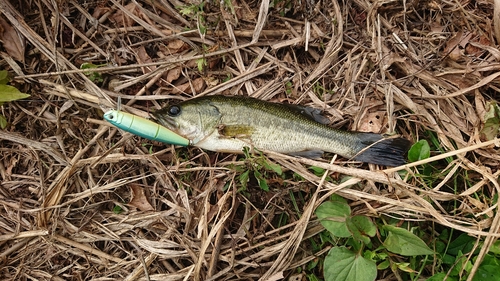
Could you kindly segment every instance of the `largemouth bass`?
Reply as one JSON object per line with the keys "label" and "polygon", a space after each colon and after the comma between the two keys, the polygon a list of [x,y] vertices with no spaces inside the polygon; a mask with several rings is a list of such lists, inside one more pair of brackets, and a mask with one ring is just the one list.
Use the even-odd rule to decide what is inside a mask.
{"label": "largemouth bass", "polygon": [[303,108],[269,102],[247,97],[206,96],[185,101],[178,104],[169,106],[152,114],[164,126],[190,140],[190,144],[211,151],[234,153],[241,153],[244,146],[288,154],[310,157],[319,156],[325,151],[338,154],[346,158],[358,161],[389,166],[398,166],[405,163],[405,155],[409,148],[410,142],[403,138],[386,138],[380,134],[337,130],[315,121]]}

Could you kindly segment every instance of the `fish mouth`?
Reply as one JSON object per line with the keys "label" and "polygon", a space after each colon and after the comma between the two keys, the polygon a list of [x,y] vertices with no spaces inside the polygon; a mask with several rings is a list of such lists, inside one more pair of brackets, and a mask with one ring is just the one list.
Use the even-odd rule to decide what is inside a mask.
{"label": "fish mouth", "polygon": [[162,114],[158,112],[155,112],[151,114],[153,118],[157,121],[163,126],[169,128],[167,129],[176,130],[178,129],[178,126],[174,119],[168,116],[169,115]]}

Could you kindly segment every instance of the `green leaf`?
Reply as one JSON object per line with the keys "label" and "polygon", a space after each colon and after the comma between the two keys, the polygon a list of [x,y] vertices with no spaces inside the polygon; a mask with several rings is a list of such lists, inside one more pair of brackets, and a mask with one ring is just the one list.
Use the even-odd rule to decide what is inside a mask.
{"label": "green leaf", "polygon": [[493,243],[489,249],[489,252],[492,253],[499,255],[500,253],[500,240],[497,240],[497,241]]}
{"label": "green leaf", "polygon": [[250,152],[250,148],[246,146],[242,148],[242,150],[245,157],[245,159],[250,159],[251,157]]}
{"label": "green leaf", "polygon": [[390,264],[390,262],[388,259],[383,261],[379,264],[378,263],[377,269],[379,270],[383,270],[389,268]]}
{"label": "green leaf", "polygon": [[425,280],[428,281],[445,281],[445,277],[446,279],[446,281],[458,281],[458,279],[454,277],[450,276],[448,276],[448,278],[446,273],[438,273],[427,279]]}
{"label": "green leaf", "polygon": [[471,261],[467,260],[467,256],[465,255],[460,251],[459,250],[457,256],[455,256],[455,260],[451,263],[453,266],[449,272],[450,277],[451,276],[459,276],[463,274],[462,272],[464,271],[466,272],[470,272],[470,268],[473,266]]}
{"label": "green leaf", "polygon": [[427,141],[425,140],[420,140],[411,147],[408,153],[408,158],[410,162],[414,162],[425,159],[430,157],[430,147]]}
{"label": "green leaf", "polygon": [[[83,73],[92,81],[95,82],[102,82],[104,81],[101,74],[99,72],[87,71]],[[101,67],[106,65],[104,64],[98,65],[91,63],[83,63],[82,65],[81,63],[80,69],[95,69]]]}
{"label": "green leaf", "polygon": [[113,208],[113,213],[118,214],[122,213],[123,211],[123,210],[119,205],[115,205]]}
{"label": "green leaf", "polygon": [[5,129],[7,126],[7,122],[6,118],[2,115],[0,113],[0,127],[1,129]]}
{"label": "green leaf", "polygon": [[473,248],[475,243],[476,243],[476,238],[473,237],[466,234],[467,233],[462,233],[454,240],[450,243],[448,247],[447,254],[453,255],[456,256],[460,253],[468,254]]}
{"label": "green leaf", "polygon": [[498,135],[500,127],[500,108],[496,102],[490,102],[488,108],[487,112],[485,114],[485,122],[483,127],[480,132],[481,133],[481,137],[487,140],[491,140],[493,139]]}
{"label": "green leaf", "polygon": [[269,187],[266,180],[263,176],[259,171],[255,170],[254,173],[255,178],[256,178],[261,189],[265,191],[269,191]]}
{"label": "green leaf", "polygon": [[264,159],[263,164],[263,165],[267,170],[274,171],[276,174],[281,175],[282,175],[282,170],[280,165],[274,163],[270,163]]}
{"label": "green leaf", "polygon": [[323,226],[335,236],[340,237],[350,237],[351,234],[347,227],[346,222],[346,218],[350,216],[351,212],[350,206],[344,202],[336,202],[326,201],[317,208],[315,212],[320,221]]}
{"label": "green leaf", "polygon": [[315,175],[320,177],[324,174],[325,170],[325,169],[318,167],[314,166],[310,166],[308,169],[312,170]]}
{"label": "green leaf", "polygon": [[477,271],[472,280],[475,281],[480,281],[484,280],[493,281],[500,281],[500,270],[499,272],[500,264],[500,260],[492,255],[486,254]]}
{"label": "green leaf", "polygon": [[0,84],[0,102],[8,102],[23,99],[29,97],[30,95],[21,92],[16,88],[12,86]]}
{"label": "green leaf", "polygon": [[0,73],[0,84],[5,85],[10,81],[10,80],[8,76],[8,71],[4,70],[1,70]]}
{"label": "green leaf", "polygon": [[370,237],[374,237],[376,233],[376,227],[373,223],[369,218],[365,216],[358,215],[353,217],[347,217],[346,222],[347,227],[352,234],[353,238],[362,241],[365,245],[370,243]]}
{"label": "green leaf", "polygon": [[202,72],[205,66],[207,66],[207,62],[205,58],[201,58],[196,60],[197,66],[199,72]]}
{"label": "green leaf", "polygon": [[414,234],[405,229],[396,227],[389,225],[382,226],[388,233],[387,239],[384,242],[384,246],[391,252],[399,254],[405,256],[428,255],[434,254],[434,252],[426,245],[424,241]]}
{"label": "green leaf", "polygon": [[247,188],[247,184],[249,180],[249,173],[250,171],[248,170],[244,172],[239,176],[240,184],[241,184],[243,189],[246,189]]}
{"label": "green leaf", "polygon": [[324,261],[324,273],[325,281],[372,281],[376,279],[377,275],[376,263],[356,254],[344,247],[334,247],[329,252]]}
{"label": "green leaf", "polygon": [[99,67],[99,66],[92,63],[83,63],[82,65],[81,63],[80,69],[94,69]]}

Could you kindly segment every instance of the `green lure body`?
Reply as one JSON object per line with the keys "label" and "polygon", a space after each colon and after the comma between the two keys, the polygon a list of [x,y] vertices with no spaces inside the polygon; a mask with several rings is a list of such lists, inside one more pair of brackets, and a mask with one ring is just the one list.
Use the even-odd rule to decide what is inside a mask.
{"label": "green lure body", "polygon": [[158,124],[150,120],[128,113],[116,110],[109,110],[104,115],[104,119],[120,129],[153,141],[159,141],[164,143],[185,146],[189,146],[189,140]]}

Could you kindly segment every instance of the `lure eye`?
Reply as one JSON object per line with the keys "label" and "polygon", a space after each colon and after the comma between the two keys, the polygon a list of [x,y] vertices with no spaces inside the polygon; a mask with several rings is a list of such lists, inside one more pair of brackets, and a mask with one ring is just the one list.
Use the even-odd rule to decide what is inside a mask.
{"label": "lure eye", "polygon": [[171,106],[168,110],[168,115],[174,117],[180,114],[181,110],[179,106],[173,105],[175,106]]}

